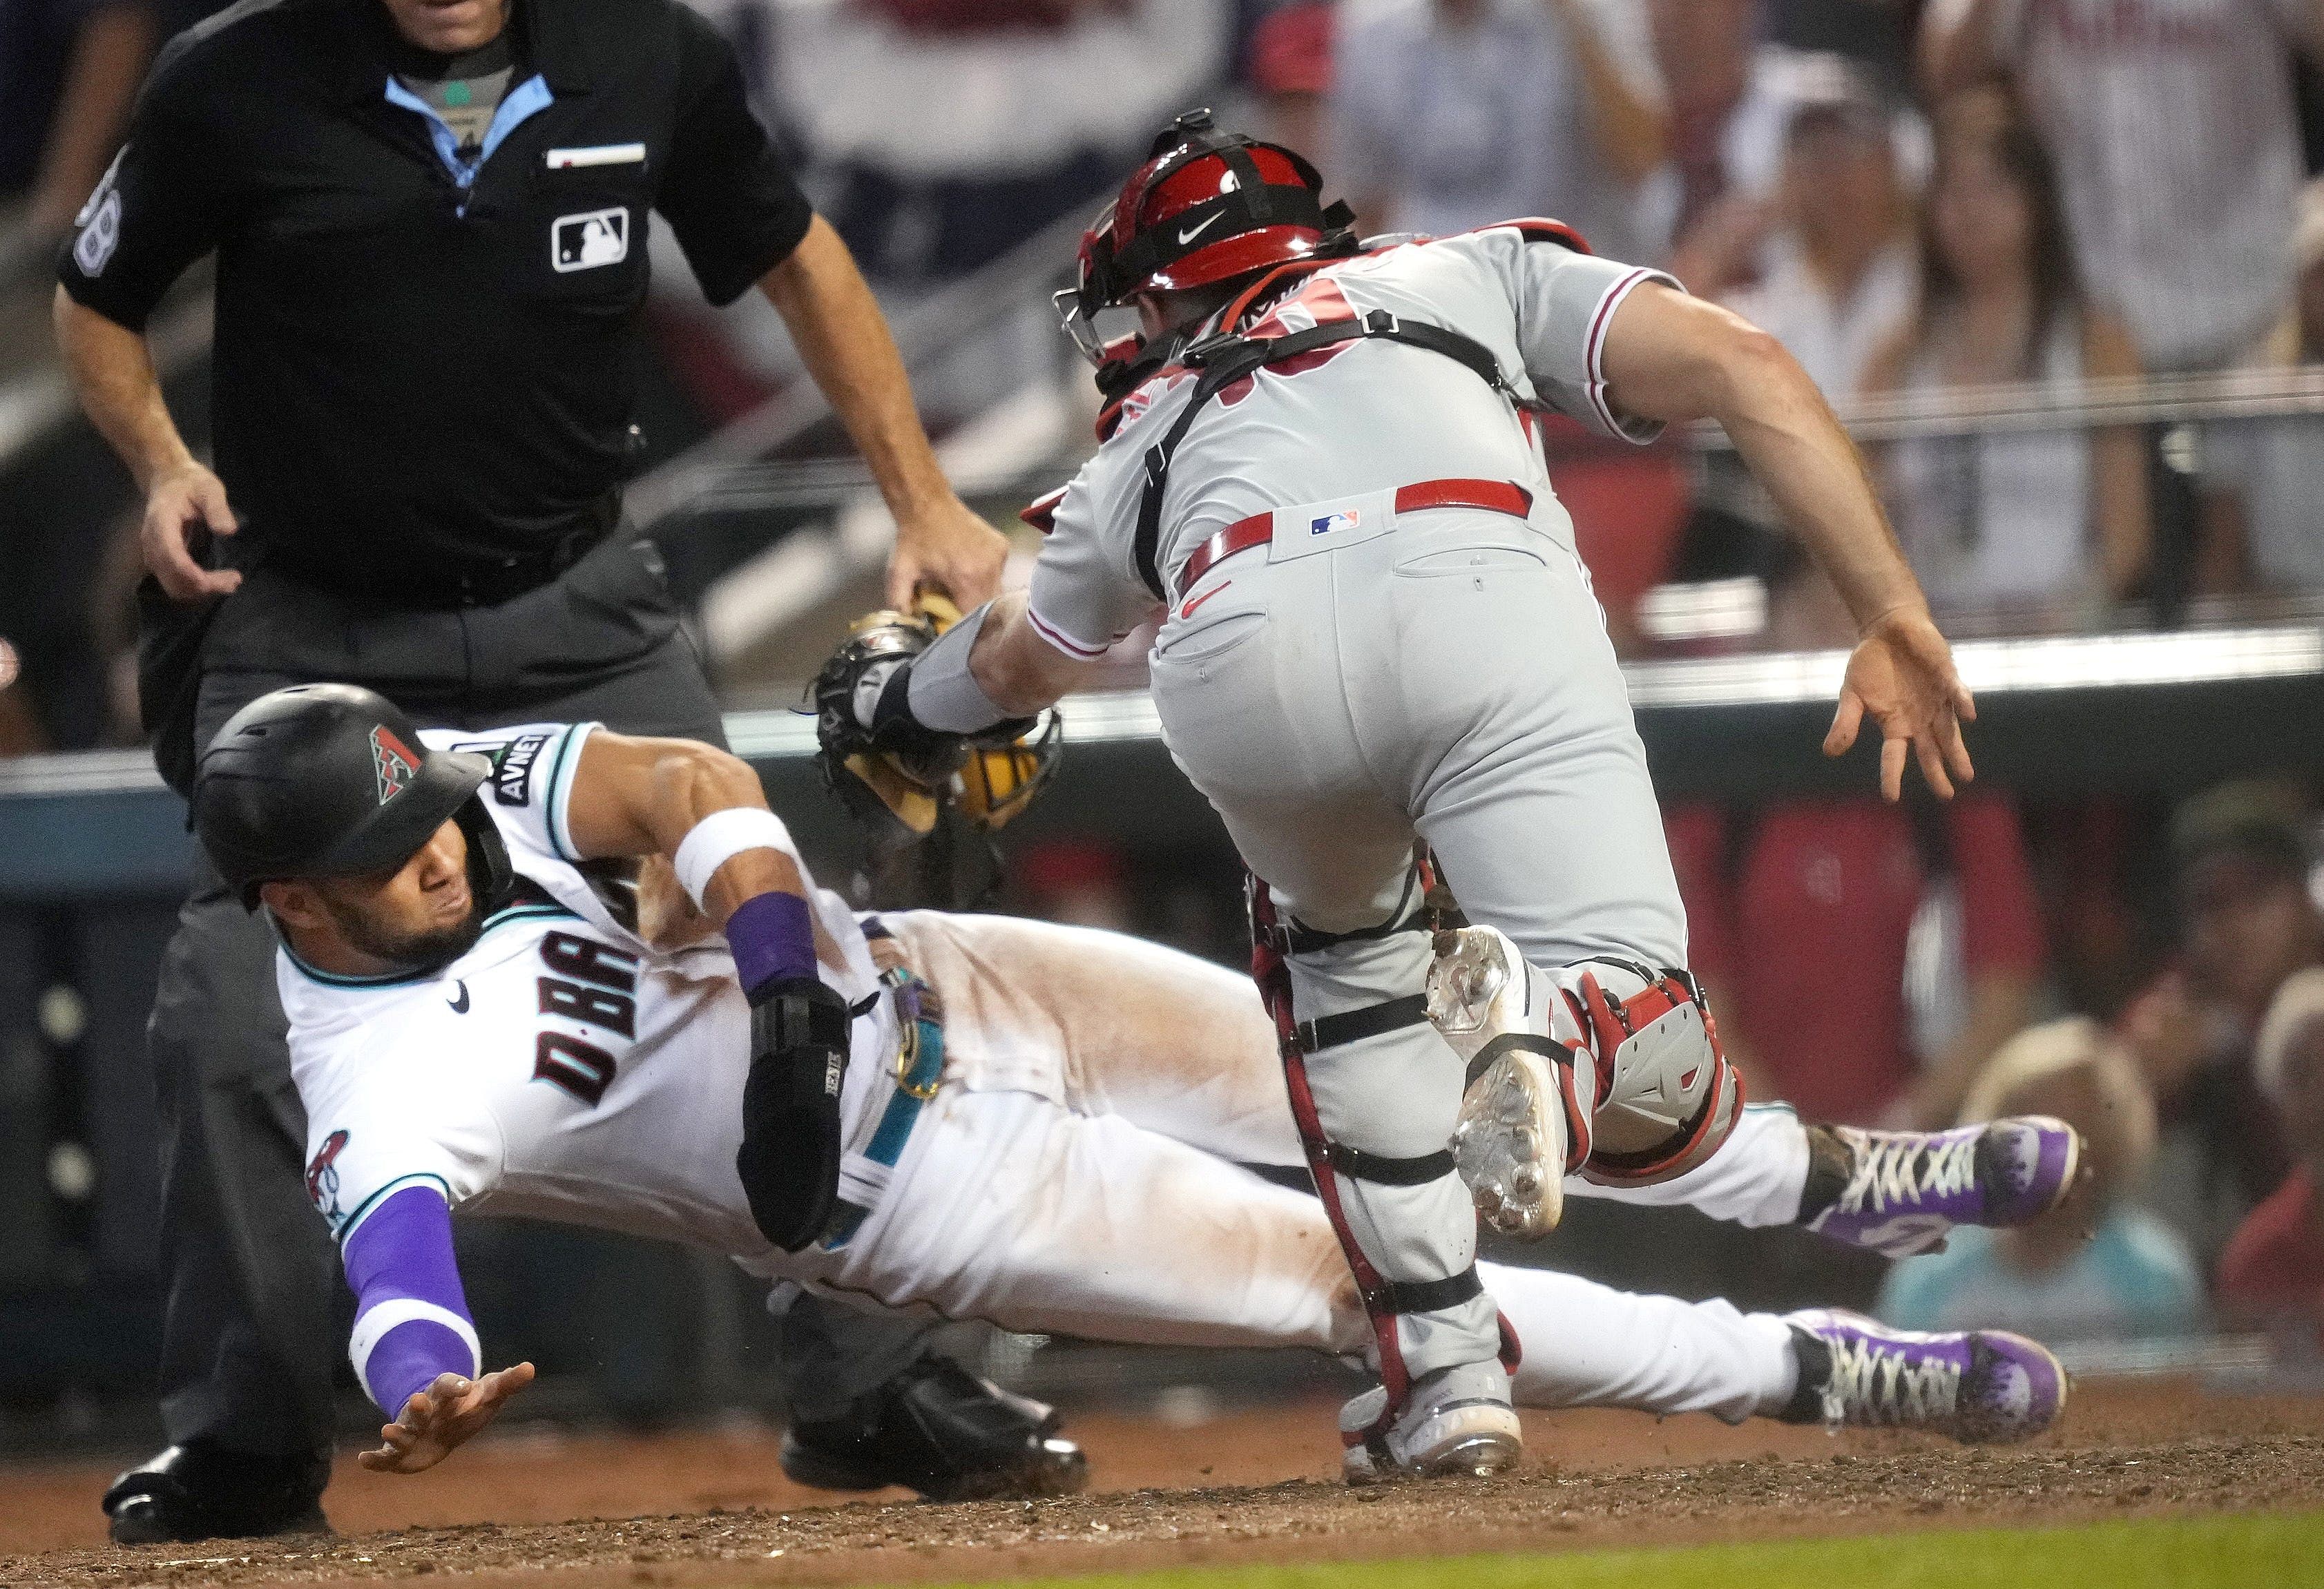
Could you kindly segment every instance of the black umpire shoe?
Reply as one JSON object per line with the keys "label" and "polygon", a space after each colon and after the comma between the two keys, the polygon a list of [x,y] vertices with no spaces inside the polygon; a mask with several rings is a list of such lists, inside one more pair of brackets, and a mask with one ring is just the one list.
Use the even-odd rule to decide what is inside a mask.
{"label": "black umpire shoe", "polygon": [[1058,1435],[1059,1419],[1047,1405],[1001,1390],[946,1359],[928,1355],[859,1399],[838,1419],[795,1425],[786,1433],[779,1457],[785,1474],[798,1483],[830,1490],[867,1491],[894,1485],[908,1487],[934,1501],[1056,1496],[1076,1492],[1087,1484],[1087,1459],[1077,1444]]}
{"label": "black umpire shoe", "polygon": [[290,1458],[243,1454],[199,1440],[171,1446],[117,1477],[102,1500],[112,1540],[120,1546],[330,1531],[318,1502],[329,1478],[330,1458],[327,1451]]}

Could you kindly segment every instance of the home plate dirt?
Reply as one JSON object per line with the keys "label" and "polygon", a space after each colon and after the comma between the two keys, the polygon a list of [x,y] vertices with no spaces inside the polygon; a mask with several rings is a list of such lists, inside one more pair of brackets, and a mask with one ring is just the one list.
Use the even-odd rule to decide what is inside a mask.
{"label": "home plate dirt", "polygon": [[109,1474],[100,1469],[18,1466],[0,1473],[0,1586],[364,1584],[434,1573],[559,1589],[622,1584],[807,1584],[1001,1577],[1208,1563],[1708,1542],[1938,1527],[2007,1526],[2172,1512],[2324,1509],[2324,1398],[2209,1398],[2184,1383],[2085,1384],[2060,1428],[2027,1446],[1969,1451],[1934,1439],[1588,1412],[1528,1417],[1529,1461],[1513,1477],[1351,1491],[1339,1483],[1328,1405],[1274,1406],[1192,1424],[1093,1414],[1072,1421],[1092,1455],[1096,1493],[1071,1500],[940,1505],[879,1499],[842,1503],[782,1480],[770,1432],[559,1438],[525,1427],[478,1443],[434,1473],[410,1480],[367,1474],[346,1463],[327,1501],[337,1537],[122,1549],[105,1547],[95,1501]]}

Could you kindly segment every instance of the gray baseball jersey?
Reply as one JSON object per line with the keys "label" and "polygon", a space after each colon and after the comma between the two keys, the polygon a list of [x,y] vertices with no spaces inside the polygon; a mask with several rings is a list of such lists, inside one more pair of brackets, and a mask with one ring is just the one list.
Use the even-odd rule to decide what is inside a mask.
{"label": "gray baseball jersey", "polygon": [[[1164,501],[1157,566],[1167,575],[1216,531],[1256,513],[1446,477],[1511,481],[1534,493],[1534,522],[1572,548],[1572,523],[1555,503],[1532,427],[1474,373],[1441,353],[1368,338],[1289,361],[1229,387],[1195,419],[1176,454]],[[1602,362],[1607,328],[1624,297],[1661,273],[1584,254],[1554,239],[1545,227],[1513,222],[1446,238],[1407,242],[1316,271],[1250,330],[1272,336],[1378,309],[1454,329],[1489,348],[1514,390],[1607,435],[1643,443],[1659,429],[1617,414],[1609,399]],[[1133,546],[1148,450],[1168,430],[1196,385],[1194,373],[1172,368],[1152,378],[1124,402],[1117,429],[1065,490],[1031,578],[1031,620],[1049,642],[1074,657],[1094,657],[1151,615],[1156,600],[1137,575]]]}

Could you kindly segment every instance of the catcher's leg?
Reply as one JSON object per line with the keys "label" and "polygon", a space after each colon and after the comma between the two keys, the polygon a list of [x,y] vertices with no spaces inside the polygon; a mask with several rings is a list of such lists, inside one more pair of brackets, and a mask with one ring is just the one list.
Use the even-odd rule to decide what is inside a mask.
{"label": "catcher's leg", "polygon": [[1341,1425],[1349,1477],[1359,1482],[1396,1473],[1491,1472],[1516,1460],[1521,1436],[1510,1406],[1503,1329],[1474,1269],[1475,1217],[1446,1144],[1459,1111],[1462,1077],[1458,1063],[1427,1020],[1422,992],[1431,946],[1416,918],[1418,889],[1410,879],[1373,901],[1372,920],[1326,931],[1277,910],[1265,883],[1253,882],[1254,973],[1277,1023],[1296,1123],[1326,1215],[1345,1253],[1372,1327],[1381,1386],[1343,1408]]}
{"label": "catcher's leg", "polygon": [[[1417,901],[1409,896],[1411,806],[1379,768],[1415,736],[1407,722],[1365,725],[1393,626],[1375,623],[1369,598],[1346,594],[1396,583],[1336,554],[1240,567],[1190,623],[1183,609],[1165,628],[1150,665],[1155,697],[1174,756],[1220,812],[1251,872],[1280,898],[1258,901],[1264,938],[1254,965],[1276,1022],[1292,1105],[1307,1159],[1372,1323],[1382,1385],[1342,1414],[1351,1474],[1499,1466],[1516,1455],[1520,1431],[1508,1400],[1495,1316],[1473,1274],[1474,1217],[1446,1150],[1462,1085],[1458,1065],[1421,1010],[1428,938],[1404,928]],[[1341,614],[1352,599],[1361,610],[1345,629]],[[1274,927],[1309,930],[1275,941]]]}
{"label": "catcher's leg", "polygon": [[[1539,1236],[1557,1223],[1563,1192],[1541,1150],[1552,1139],[1567,1144],[1564,1168],[1609,1187],[1642,1188],[1674,1181],[1709,1166],[1729,1142],[1742,1110],[1741,1079],[1726,1059],[1701,998],[1684,971],[1659,971],[1631,961],[1600,957],[1550,972],[1527,964],[1507,936],[1489,926],[1441,934],[1429,980],[1429,1016],[1468,1063],[1468,1086],[1454,1141],[1455,1158],[1483,1215],[1508,1234]],[[1803,1174],[1793,1175],[1780,1136],[1740,1174],[1720,1178],[1744,1186],[1718,1187],[1747,1213],[1769,1201],[1769,1187],[1752,1184],[1775,1172],[1774,1197],[1795,1214]]]}

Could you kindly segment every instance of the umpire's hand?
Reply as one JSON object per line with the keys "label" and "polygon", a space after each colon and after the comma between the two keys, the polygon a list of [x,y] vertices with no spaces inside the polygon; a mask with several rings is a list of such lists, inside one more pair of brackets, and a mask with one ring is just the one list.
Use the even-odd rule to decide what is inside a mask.
{"label": "umpire's hand", "polygon": [[949,494],[927,511],[899,521],[897,540],[888,571],[886,605],[899,612],[913,611],[917,596],[932,589],[947,594],[964,613],[997,596],[1008,552],[1008,538]]}
{"label": "umpire's hand", "polygon": [[153,477],[149,485],[140,540],[145,566],[171,598],[186,604],[229,594],[240,586],[242,576],[238,571],[205,569],[191,550],[196,527],[206,527],[210,534],[233,535],[238,527],[219,477],[199,463],[190,459]]}
{"label": "umpire's hand", "polygon": [[428,1390],[416,1392],[409,1399],[398,1421],[382,1427],[383,1447],[358,1454],[358,1462],[369,1470],[414,1474],[430,1468],[489,1424],[510,1398],[533,1381],[535,1367],[528,1362],[469,1381],[453,1372],[439,1375]]}

